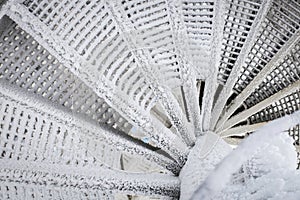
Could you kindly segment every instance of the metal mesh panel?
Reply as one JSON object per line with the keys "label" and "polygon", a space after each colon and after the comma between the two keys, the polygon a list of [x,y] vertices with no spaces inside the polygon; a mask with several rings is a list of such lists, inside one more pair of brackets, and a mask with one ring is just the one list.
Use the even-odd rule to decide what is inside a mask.
{"label": "metal mesh panel", "polygon": [[251,124],[252,123],[256,123],[268,121],[281,117],[287,114],[290,114],[294,112],[300,108],[300,92],[298,91],[296,92],[283,98],[277,102],[272,103],[272,104],[249,118]]}
{"label": "metal mesh panel", "polygon": [[186,28],[188,40],[187,42],[189,47],[189,53],[195,69],[199,71],[200,77],[202,72],[208,69],[202,66],[206,66],[209,62],[210,56],[210,52],[212,36],[213,21],[212,21],[214,13],[214,1],[206,0],[208,1],[194,1],[184,0],[182,3],[182,10],[183,20]]}
{"label": "metal mesh panel", "polygon": [[[76,190],[53,188],[46,189],[44,188],[40,188],[32,186],[28,186],[19,184],[15,184],[6,182],[1,182],[0,187],[0,198],[3,199],[69,199],[83,199],[87,200],[94,199],[94,200],[99,199],[111,200],[114,199],[112,195],[108,193],[99,192],[95,192],[85,191],[83,188],[81,191]],[[9,172],[6,170],[1,170],[3,174]]]}
{"label": "metal mesh panel", "polygon": [[[80,1],[54,1],[50,2],[46,1],[41,1],[27,0],[22,3],[29,9],[29,10],[43,22],[53,31],[59,36],[65,39],[68,43],[71,46],[78,50],[81,55],[86,54],[90,55],[90,53],[98,41],[92,36],[90,31],[99,27],[107,26],[105,27],[106,32],[99,32],[98,36],[102,36],[101,33],[110,33],[112,24],[112,20],[108,16],[107,11],[104,10],[104,5],[99,3],[102,1],[93,2],[89,1],[84,2]],[[108,37],[102,37],[103,39]]]}
{"label": "metal mesh panel", "polygon": [[47,116],[43,116],[43,114],[29,109],[20,107],[16,102],[13,102],[9,99],[5,100],[1,99],[0,137],[1,137],[0,143],[2,147],[0,151],[0,160],[14,160],[23,162],[27,161],[39,163],[57,164],[81,167],[88,166],[101,166],[101,160],[97,160],[88,153],[88,146],[97,148],[97,157],[109,165],[115,165],[115,157],[111,154],[114,150],[103,145],[98,145],[93,141],[87,138],[83,139],[76,133],[62,123],[52,120]]}
{"label": "metal mesh panel", "polygon": [[24,4],[28,9],[31,12],[50,28],[54,34],[66,42],[66,44],[73,48],[82,56],[98,67],[96,72],[104,76],[109,84],[114,86],[124,93],[123,95],[127,96],[139,105],[143,109],[150,111],[156,100],[152,91],[137,66],[135,59],[129,49],[120,30],[118,30],[116,22],[104,1],[89,1],[85,2],[79,1],[72,2],[68,1],[64,1],[48,3],[48,1],[24,1]]}
{"label": "metal mesh panel", "polygon": [[83,113],[95,120],[106,123],[114,127],[122,130],[128,132],[131,127],[125,119],[118,113],[111,108],[88,87],[61,64],[46,50],[28,34],[12,21],[8,19],[5,19],[10,23],[0,37],[0,52],[1,57],[0,64],[0,78],[5,79],[9,82],[17,85],[29,91],[33,92],[64,106],[76,112]]}
{"label": "metal mesh panel", "polygon": [[300,145],[300,137],[299,139],[300,133],[299,135],[300,131],[300,125],[298,125],[288,130],[290,136],[294,139],[295,143],[295,145]]}
{"label": "metal mesh panel", "polygon": [[153,71],[159,73],[163,74],[163,76],[157,74],[160,79],[167,85],[172,88],[178,87],[180,84],[179,76],[178,57],[177,58],[175,47],[172,29],[168,12],[166,1],[155,1],[152,0],[148,1],[122,1],[119,7],[121,7],[121,11],[124,22],[124,29],[128,31],[128,33],[124,33],[130,35],[136,49],[131,50],[134,52],[142,49],[147,56],[148,62],[153,65]]}
{"label": "metal mesh panel", "polygon": [[287,56],[277,64],[276,68],[269,74],[267,76],[264,80],[258,87],[248,98],[245,102],[248,108],[249,107],[254,106],[254,105],[276,93],[284,88],[285,88],[292,83],[300,79],[300,67],[299,69],[300,63],[299,64],[300,58],[300,45],[297,44],[294,49],[292,49],[288,56]]}
{"label": "metal mesh panel", "polygon": [[244,44],[252,25],[256,15],[260,7],[261,2],[260,0],[254,1],[246,1],[234,0],[229,2],[229,8],[226,14],[225,21],[225,25],[224,27],[221,59],[219,69],[218,79],[219,83],[224,85],[226,82],[231,70],[235,63]]}
{"label": "metal mesh panel", "polygon": [[249,83],[257,74],[271,59],[278,51],[296,31],[299,27],[300,21],[300,14],[299,9],[294,9],[294,7],[299,8],[299,3],[295,1],[274,1],[274,2],[263,24],[258,37],[254,45],[249,53],[238,80],[234,88],[236,92],[240,93]]}

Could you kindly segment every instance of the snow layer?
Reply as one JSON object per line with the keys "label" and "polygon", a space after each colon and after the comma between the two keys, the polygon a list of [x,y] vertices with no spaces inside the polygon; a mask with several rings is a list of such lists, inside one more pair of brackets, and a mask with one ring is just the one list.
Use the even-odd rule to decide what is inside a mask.
{"label": "snow layer", "polygon": [[291,115],[274,121],[266,125],[250,136],[236,149],[225,158],[207,178],[194,194],[193,199],[280,199],[284,198],[293,199],[299,199],[300,193],[300,172],[296,170],[297,162],[297,156],[293,145],[293,141],[284,131],[290,127],[300,123],[300,112],[298,111]]}

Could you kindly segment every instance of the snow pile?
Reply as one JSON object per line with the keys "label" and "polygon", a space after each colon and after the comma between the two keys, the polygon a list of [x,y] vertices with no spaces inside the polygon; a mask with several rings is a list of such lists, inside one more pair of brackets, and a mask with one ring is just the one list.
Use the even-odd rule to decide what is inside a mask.
{"label": "snow pile", "polygon": [[283,131],[294,125],[299,124],[300,120],[300,112],[295,112],[294,114],[274,121],[268,124],[250,136],[236,149],[225,158],[207,178],[194,194],[193,199],[269,199],[281,199],[284,197],[290,199],[299,199],[300,193],[300,172],[296,171],[297,161],[297,156],[293,144],[293,140]]}

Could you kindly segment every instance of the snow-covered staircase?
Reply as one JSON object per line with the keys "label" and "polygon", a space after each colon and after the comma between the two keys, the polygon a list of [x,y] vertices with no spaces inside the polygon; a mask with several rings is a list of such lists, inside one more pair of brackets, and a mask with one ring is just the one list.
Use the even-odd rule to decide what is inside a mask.
{"label": "snow-covered staircase", "polygon": [[[111,199],[164,197],[177,198],[180,194],[180,183],[179,174],[196,142],[206,148],[202,151],[209,154],[210,150],[204,138],[212,132],[231,145],[238,145],[241,140],[270,121],[295,112],[300,109],[300,2],[295,0],[113,0],[7,0],[0,3],[0,199],[10,198],[95,199]],[[293,138],[295,147],[299,153],[299,125],[286,130]]]}

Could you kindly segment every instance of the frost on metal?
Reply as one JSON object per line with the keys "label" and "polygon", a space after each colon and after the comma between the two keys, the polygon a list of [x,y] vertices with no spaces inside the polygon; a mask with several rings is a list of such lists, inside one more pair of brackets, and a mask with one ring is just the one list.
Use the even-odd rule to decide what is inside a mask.
{"label": "frost on metal", "polygon": [[[300,2],[291,0],[144,0],[90,0],[86,1],[66,0],[5,0],[0,2],[0,199],[39,199],[43,198],[66,199],[128,199],[173,198],[190,199],[197,188],[217,173],[226,155],[246,137],[270,121],[296,112],[300,107],[300,59],[299,55],[300,27]],[[273,197],[272,189],[299,173],[291,171],[292,163],[281,165],[283,151],[292,156],[293,168],[296,162],[291,142],[284,137],[270,139],[266,148],[255,153],[235,172],[222,172],[224,176],[232,175],[228,187],[222,188],[224,197],[214,193],[216,199],[262,198]],[[299,120],[291,126],[280,130],[289,134],[300,158]],[[260,185],[273,178],[280,180],[264,191],[260,191]],[[281,173],[271,174],[273,163],[277,163]],[[295,191],[285,184],[281,191]],[[255,145],[251,143],[246,147],[250,149]]]}

